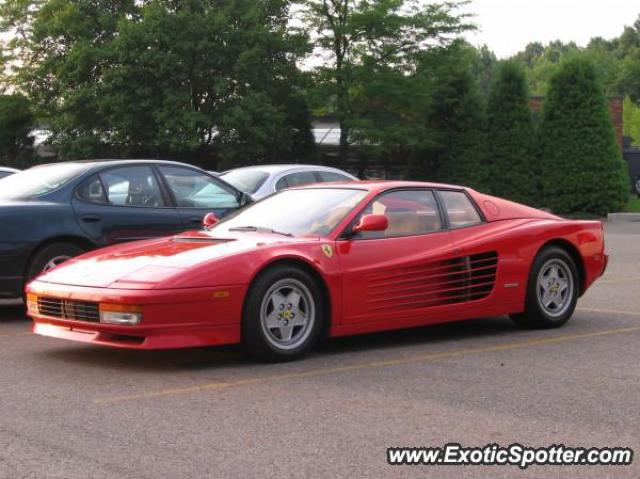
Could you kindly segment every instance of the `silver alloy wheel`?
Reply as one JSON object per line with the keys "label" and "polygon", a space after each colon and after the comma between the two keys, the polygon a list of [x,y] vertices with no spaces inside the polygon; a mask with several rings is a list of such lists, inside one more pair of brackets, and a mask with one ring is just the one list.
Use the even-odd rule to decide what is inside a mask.
{"label": "silver alloy wheel", "polygon": [[544,263],[538,275],[537,282],[537,295],[538,303],[545,313],[551,317],[559,317],[563,315],[571,305],[575,293],[574,280],[570,267],[564,260],[557,258],[553,258]]}
{"label": "silver alloy wheel", "polygon": [[52,258],[45,264],[42,270],[42,273],[45,273],[53,269],[59,265],[72,258],[70,257],[72,256],[64,255],[60,255]]}
{"label": "silver alloy wheel", "polygon": [[281,350],[291,350],[297,348],[306,341],[312,331],[315,320],[315,306],[312,294],[309,290],[301,281],[291,278],[285,278],[274,283],[263,297],[260,310],[260,323],[266,340],[274,347]]}

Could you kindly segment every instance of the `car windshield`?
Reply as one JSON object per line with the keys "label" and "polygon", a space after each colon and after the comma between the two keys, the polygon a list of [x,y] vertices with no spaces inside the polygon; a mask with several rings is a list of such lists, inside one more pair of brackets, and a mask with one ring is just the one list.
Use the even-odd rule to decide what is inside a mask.
{"label": "car windshield", "polygon": [[36,167],[14,174],[2,180],[0,191],[0,198],[5,199],[27,199],[43,195],[59,188],[71,180],[79,175],[87,169],[87,165],[82,163],[60,163]]}
{"label": "car windshield", "polygon": [[220,175],[224,180],[241,191],[248,193],[255,193],[259,189],[269,176],[267,172],[261,170],[251,169],[236,169],[225,172]]}
{"label": "car windshield", "polygon": [[366,195],[367,191],[355,189],[321,188],[285,190],[239,211],[222,220],[211,229],[212,234],[234,231],[257,231],[262,230],[294,236],[323,236],[329,234]]}

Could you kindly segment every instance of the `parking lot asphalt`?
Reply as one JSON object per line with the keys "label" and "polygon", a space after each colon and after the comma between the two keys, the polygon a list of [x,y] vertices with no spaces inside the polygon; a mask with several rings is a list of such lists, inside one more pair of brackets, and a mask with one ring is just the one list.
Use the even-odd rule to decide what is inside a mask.
{"label": "parking lot asphalt", "polygon": [[[0,478],[267,478],[362,478],[639,478],[640,471],[640,224],[607,224],[607,248],[612,257],[606,275],[581,299],[573,319],[558,330],[530,331],[517,328],[505,317],[480,319],[466,322],[326,341],[311,357],[294,363],[272,365],[255,363],[234,347],[165,351],[127,351],[101,348],[32,335],[20,306],[0,306]],[[469,446],[518,443],[534,446],[561,444],[586,447],[627,446],[637,452],[633,466],[533,466],[523,471],[514,466],[391,466],[386,463],[387,446],[441,446],[450,441]]]}

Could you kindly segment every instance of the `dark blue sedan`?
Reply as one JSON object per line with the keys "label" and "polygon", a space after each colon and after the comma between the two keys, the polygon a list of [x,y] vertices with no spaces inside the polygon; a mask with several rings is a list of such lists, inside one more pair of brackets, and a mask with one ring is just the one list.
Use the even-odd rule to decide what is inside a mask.
{"label": "dark blue sedan", "polygon": [[251,201],[250,197],[203,170],[176,162],[148,160],[95,160],[52,164],[35,167],[0,180],[0,298],[22,297],[24,283],[42,272],[50,269],[70,258],[91,249],[121,242],[153,238],[172,234],[199,226],[205,213],[213,212],[220,218]]}

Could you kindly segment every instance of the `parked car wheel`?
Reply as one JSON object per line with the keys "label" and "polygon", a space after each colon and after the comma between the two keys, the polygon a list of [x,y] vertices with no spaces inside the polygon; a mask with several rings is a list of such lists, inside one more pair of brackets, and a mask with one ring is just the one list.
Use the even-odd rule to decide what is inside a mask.
{"label": "parked car wheel", "polygon": [[319,338],[324,325],[325,310],[320,289],[314,279],[306,272],[300,268],[288,266],[278,266],[264,272],[254,281],[248,292],[243,313],[243,344],[249,354],[262,360],[275,361],[283,361],[297,359],[310,351]]}
{"label": "parked car wheel", "polygon": [[580,289],[579,278],[574,260],[564,249],[557,247],[549,247],[542,250],[534,260],[528,279],[527,293],[524,313],[512,314],[511,318],[518,324],[532,328],[553,328],[561,326],[569,320],[575,309]]}
{"label": "parked car wheel", "polygon": [[85,252],[85,250],[75,244],[67,242],[52,243],[38,251],[30,262],[27,274],[27,282],[42,273],[47,272],[66,261]]}

